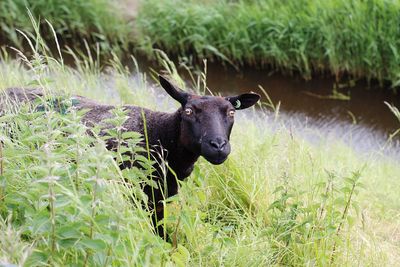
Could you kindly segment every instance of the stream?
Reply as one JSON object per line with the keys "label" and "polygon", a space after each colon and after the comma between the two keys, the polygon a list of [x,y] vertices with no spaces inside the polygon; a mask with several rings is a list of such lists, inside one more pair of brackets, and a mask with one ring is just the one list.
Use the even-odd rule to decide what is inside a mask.
{"label": "stream", "polygon": [[[249,67],[243,68],[239,71],[231,67],[227,67],[217,63],[207,63],[207,85],[213,93],[220,93],[224,95],[238,94],[253,91],[262,95],[262,101],[268,101],[264,93],[259,87],[260,86],[267,92],[274,105],[280,104],[278,122],[283,124],[298,135],[315,144],[325,140],[340,140],[350,146],[358,153],[368,154],[372,152],[400,160],[400,139],[398,135],[389,142],[389,136],[400,128],[400,122],[389,109],[385,102],[400,108],[400,95],[387,88],[381,88],[377,85],[370,85],[363,81],[358,81],[351,84],[340,84],[338,91],[348,97],[348,100],[338,100],[331,97],[335,82],[332,77],[317,77],[307,81],[299,76],[291,76],[282,74],[278,72],[270,72]],[[159,71],[160,67],[150,62],[138,58],[139,68],[145,72],[149,72],[150,68]],[[262,116],[265,123],[262,127],[279,128],[273,114]],[[190,79],[185,70],[178,69],[182,75],[190,83]]]}

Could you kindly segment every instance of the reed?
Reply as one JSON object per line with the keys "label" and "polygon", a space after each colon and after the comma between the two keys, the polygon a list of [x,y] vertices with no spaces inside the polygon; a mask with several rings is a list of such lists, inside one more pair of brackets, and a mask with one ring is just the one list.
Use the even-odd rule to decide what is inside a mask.
{"label": "reed", "polygon": [[105,0],[91,0],[87,1],[83,0],[66,1],[58,0],[40,0],[36,1],[20,0],[5,0],[0,2],[0,37],[5,38],[10,45],[21,47],[24,45],[24,38],[15,30],[18,29],[35,37],[35,31],[28,13],[30,12],[39,25],[42,31],[41,36],[48,41],[52,41],[54,37],[52,32],[48,30],[46,20],[50,22],[54,27],[60,40],[64,43],[68,43],[75,47],[83,45],[83,38],[91,42],[91,43],[98,42],[105,52],[113,47],[120,46],[126,49],[128,44],[127,36],[130,34],[130,24],[123,19],[119,14],[119,10],[116,6]]}
{"label": "reed", "polygon": [[354,78],[374,79],[382,82],[389,81],[394,87],[400,84],[400,69],[398,15],[400,8],[400,1],[373,0],[363,1],[330,0],[246,1],[242,0],[236,1],[221,0],[217,1],[185,1],[181,0],[167,1],[150,0],[143,2],[137,21],[137,27],[140,34],[139,40],[143,50],[150,52],[149,48],[158,47],[170,53],[182,55],[194,55],[200,58],[207,57],[240,65],[268,66],[291,73],[299,73],[306,78],[311,78],[313,74],[327,73],[339,79],[347,74]]}

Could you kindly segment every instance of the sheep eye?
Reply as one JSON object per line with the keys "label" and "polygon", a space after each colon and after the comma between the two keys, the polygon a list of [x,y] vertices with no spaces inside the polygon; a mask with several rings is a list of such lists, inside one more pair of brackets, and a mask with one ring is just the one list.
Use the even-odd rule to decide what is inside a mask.
{"label": "sheep eye", "polygon": [[191,108],[186,108],[185,110],[185,114],[189,116],[190,115],[194,112],[193,111]]}
{"label": "sheep eye", "polygon": [[228,116],[233,117],[234,117],[235,113],[235,111],[234,110],[230,110],[228,113]]}

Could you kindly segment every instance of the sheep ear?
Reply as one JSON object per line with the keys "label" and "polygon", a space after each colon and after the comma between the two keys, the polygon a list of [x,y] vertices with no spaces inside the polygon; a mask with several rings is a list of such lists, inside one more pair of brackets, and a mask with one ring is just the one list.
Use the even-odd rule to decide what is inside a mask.
{"label": "sheep ear", "polygon": [[161,85],[169,95],[177,101],[183,106],[186,104],[189,96],[189,94],[185,92],[178,88],[177,88],[164,77],[160,75],[159,76],[159,81]]}
{"label": "sheep ear", "polygon": [[230,101],[236,110],[245,109],[252,106],[257,103],[260,98],[260,95],[253,93],[246,93],[236,96],[226,97],[226,100]]}

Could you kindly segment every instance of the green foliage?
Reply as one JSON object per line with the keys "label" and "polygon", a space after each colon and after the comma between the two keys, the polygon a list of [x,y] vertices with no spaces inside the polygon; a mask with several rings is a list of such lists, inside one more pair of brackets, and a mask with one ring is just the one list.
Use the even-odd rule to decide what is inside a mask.
{"label": "green foliage", "polygon": [[[103,141],[99,137],[98,130],[91,130],[93,136],[87,134],[88,129],[81,122],[81,115],[71,107],[65,115],[51,108],[41,112],[33,112],[23,108],[16,114],[7,114],[1,118],[1,132],[4,167],[1,175],[2,193],[0,209],[4,229],[18,227],[17,237],[22,241],[29,243],[35,248],[22,260],[26,262],[11,261],[17,263],[37,266],[42,264],[61,265],[67,262],[71,264],[95,266],[113,264],[157,264],[168,246],[153,234],[148,212],[142,209],[141,201],[145,201],[144,196],[137,190],[131,190],[132,185],[138,188],[143,176],[138,169],[132,169],[129,174],[120,172],[115,158],[121,158],[122,151],[111,152],[106,149]],[[139,135],[124,136],[124,142],[134,155],[138,152],[137,146]],[[119,111],[113,120],[107,121],[117,128],[125,116]],[[141,250],[153,251],[151,256],[141,253],[131,256],[127,253]],[[109,138],[114,138],[119,142],[120,133],[109,131]],[[152,166],[144,159],[140,159],[144,166]],[[3,237],[3,242],[7,242],[7,238]]]}
{"label": "green foliage", "polygon": [[[105,49],[117,44],[122,45],[126,48],[127,42],[126,37],[130,31],[128,25],[119,15],[117,9],[106,0],[76,0],[72,1],[52,0],[41,0],[37,1],[25,0],[4,0],[0,2],[0,35],[7,38],[13,45],[21,46],[23,39],[16,29],[32,34],[36,31],[32,26],[31,20],[28,15],[29,10],[32,14],[34,19],[38,21],[40,28],[48,21],[53,25],[61,39],[67,41],[75,41],[84,38],[89,40],[96,41]],[[43,37],[48,40],[53,40],[53,34],[45,29],[43,29]]]}
{"label": "green foliage", "polygon": [[[81,123],[82,113],[74,110],[74,103],[69,101],[71,93],[84,95],[104,102],[116,104],[131,103],[162,110],[169,110],[172,104],[161,96],[159,89],[150,87],[144,75],[139,74],[133,80],[118,61],[113,61],[109,70],[103,74],[93,60],[77,56],[77,70],[72,69],[37,51],[35,56],[20,61],[11,60],[5,55],[0,67],[0,90],[10,86],[31,85],[44,87],[47,97],[33,105],[9,110],[0,119],[0,264],[36,265],[117,266],[268,266],[273,265],[394,266],[400,254],[395,233],[399,226],[398,216],[400,183],[398,162],[373,155],[367,158],[357,155],[346,146],[332,141],[311,146],[283,126],[272,132],[265,122],[265,116],[274,116],[279,123],[279,108],[271,102],[265,107],[273,110],[276,114],[250,112],[242,116],[238,114],[232,135],[232,154],[222,166],[213,166],[201,159],[196,165],[191,177],[181,183],[180,194],[165,200],[165,223],[172,240],[168,244],[154,234],[149,212],[141,205],[146,197],[140,189],[140,184],[149,183],[148,175],[152,170],[151,162],[141,154],[148,152],[138,145],[144,138],[136,133],[124,133],[121,127],[126,119],[126,113],[120,107],[114,110],[114,117],[106,122],[114,126],[105,131],[109,137],[101,135],[99,127],[90,130]],[[120,170],[117,166],[125,160],[136,160],[143,168]],[[116,143],[116,151],[107,151],[103,139],[111,137]],[[205,80],[193,79],[197,85],[206,85]],[[128,151],[134,154],[133,159],[123,154]]]}
{"label": "green foliage", "polygon": [[[213,1],[155,0],[141,1],[140,9],[134,23],[129,22],[121,12],[122,4],[118,1],[112,2],[104,0],[78,0],[72,1],[50,0],[2,0],[0,4],[0,37],[5,38],[8,43],[20,48],[27,44],[16,28],[34,37],[36,30],[27,12],[31,12],[34,20],[38,21],[38,25],[44,39],[48,41],[53,39],[54,33],[46,27],[47,21],[53,25],[59,38],[65,43],[73,44],[73,49],[96,50],[95,42],[103,53],[111,51],[127,51],[132,44],[149,55],[153,55],[153,48],[161,48],[170,54],[189,55],[193,54],[200,59],[207,58],[219,60],[232,65],[245,65],[268,66],[290,73],[300,73],[306,80],[321,72],[334,75],[338,80],[347,74],[354,78],[376,79],[383,84],[387,80],[396,88],[400,83],[400,50],[398,25],[399,1],[380,0],[356,1],[336,0],[321,0],[313,1],[299,0],[281,1],[277,0],[265,1],[233,1],[227,0]],[[334,98],[347,99],[347,96],[333,94]]]}
{"label": "green foliage", "polygon": [[278,0],[264,1],[185,1],[181,0],[167,1],[150,0],[143,2],[137,21],[137,25],[143,50],[151,52],[151,47],[158,47],[170,53],[185,55],[194,53],[200,58],[208,57],[232,61],[236,64],[267,65],[290,72],[299,72],[306,78],[310,78],[313,73],[328,72],[340,78],[345,72],[356,78],[364,77],[381,81],[389,81],[395,86],[399,85],[400,79],[400,51],[398,23],[398,14],[400,10],[400,2],[383,0],[354,1],[338,0],[320,0],[314,1],[298,0],[282,1]]}

